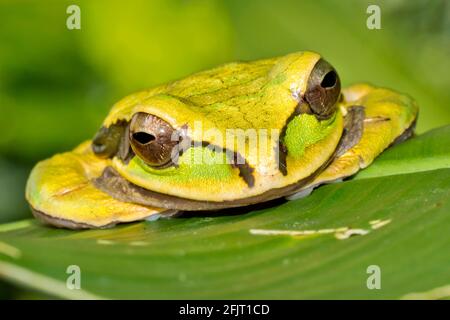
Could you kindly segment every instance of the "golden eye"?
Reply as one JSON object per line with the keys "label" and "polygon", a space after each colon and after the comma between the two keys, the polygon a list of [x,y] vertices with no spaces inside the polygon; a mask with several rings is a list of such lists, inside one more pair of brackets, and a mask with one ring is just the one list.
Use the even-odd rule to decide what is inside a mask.
{"label": "golden eye", "polygon": [[175,139],[176,135],[174,135],[175,130],[165,121],[160,118],[150,114],[140,112],[135,114],[132,118],[130,125],[129,136],[131,146],[136,155],[143,159],[146,164],[153,167],[164,167],[171,164],[172,151],[179,141]]}
{"label": "golden eye", "polygon": [[336,110],[337,106],[337,102],[340,96],[341,88],[339,76],[333,67],[329,63],[322,59],[320,59],[314,67],[309,78],[305,95],[305,98],[311,109],[318,119],[328,119]]}

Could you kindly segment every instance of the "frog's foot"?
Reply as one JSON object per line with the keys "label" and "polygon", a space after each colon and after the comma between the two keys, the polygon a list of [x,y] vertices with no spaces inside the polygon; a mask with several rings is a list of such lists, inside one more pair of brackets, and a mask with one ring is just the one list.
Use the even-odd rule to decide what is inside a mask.
{"label": "frog's foot", "polygon": [[315,188],[314,186],[310,186],[310,187],[305,188],[296,193],[293,194],[285,197],[285,199],[290,201],[304,198],[310,195],[314,189]]}
{"label": "frog's foot", "polygon": [[92,180],[101,174],[102,170],[109,165],[110,160],[97,158],[91,151],[90,142],[86,142],[71,152],[56,155],[51,158],[37,164],[30,176],[26,190],[26,197],[32,209],[34,216],[44,223],[59,227],[74,229],[101,228],[111,227],[119,223],[142,220],[156,214],[173,214],[175,210],[168,210],[118,201],[95,187]]}
{"label": "frog's foot", "polygon": [[183,215],[183,211],[175,210],[168,210],[160,213],[154,214],[144,219],[147,221],[155,221],[161,219],[169,219],[179,217]]}
{"label": "frog's foot", "polygon": [[[321,184],[314,184],[316,185],[311,185],[302,189],[299,191],[291,195],[285,197],[286,200],[290,201],[304,198],[310,195],[316,187],[317,187]],[[342,178],[338,178],[333,181],[331,181],[320,183],[323,184],[328,184],[339,183],[343,181],[343,179]]]}

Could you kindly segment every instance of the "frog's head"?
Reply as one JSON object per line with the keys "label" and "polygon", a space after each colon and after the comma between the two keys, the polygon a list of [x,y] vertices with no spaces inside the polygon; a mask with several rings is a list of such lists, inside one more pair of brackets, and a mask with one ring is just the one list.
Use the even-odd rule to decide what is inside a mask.
{"label": "frog's head", "polygon": [[333,159],[344,130],[340,81],[335,69],[317,54],[312,52],[300,52],[282,57],[247,63],[233,63],[195,74],[184,79],[133,94],[115,104],[95,137],[72,152],[57,156],[38,165],[34,170],[28,183],[27,198],[37,214],[54,224],[57,218],[59,225],[70,226],[67,221],[78,226],[103,226],[117,222],[137,220],[155,213],[171,210],[205,210],[247,205],[289,195],[313,180]]}
{"label": "frog's head", "polygon": [[[334,151],[342,133],[342,123],[337,104],[340,94],[340,80],[334,68],[317,54],[309,52],[302,52],[275,59],[246,63],[234,63],[196,74],[185,79],[125,98],[115,105],[93,141],[93,151],[98,156],[112,159],[112,164],[103,177],[96,181],[98,187],[119,199],[175,209],[194,210],[243,204],[274,197],[271,190],[283,188],[310,176],[324,164]],[[124,184],[137,186],[144,197],[137,197]],[[117,186],[119,177],[123,178],[123,185]]]}

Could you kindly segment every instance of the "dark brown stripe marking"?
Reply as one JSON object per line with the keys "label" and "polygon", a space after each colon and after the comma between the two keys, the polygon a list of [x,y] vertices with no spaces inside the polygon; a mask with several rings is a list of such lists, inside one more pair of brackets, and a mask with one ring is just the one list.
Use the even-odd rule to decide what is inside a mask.
{"label": "dark brown stripe marking", "polygon": [[308,105],[306,105],[304,99],[301,97],[299,102],[291,114],[287,119],[281,131],[279,136],[278,149],[276,153],[276,161],[278,164],[278,169],[285,177],[287,174],[287,167],[286,160],[288,151],[286,146],[283,141],[286,134],[287,128],[290,122],[297,116],[303,113],[311,114],[311,109],[304,107]]}
{"label": "dark brown stripe marking", "polygon": [[354,146],[359,142],[363,134],[364,126],[365,108],[362,106],[355,106],[348,107],[347,112],[344,120],[344,124],[343,135],[337,147],[336,154],[336,158],[342,155]]}

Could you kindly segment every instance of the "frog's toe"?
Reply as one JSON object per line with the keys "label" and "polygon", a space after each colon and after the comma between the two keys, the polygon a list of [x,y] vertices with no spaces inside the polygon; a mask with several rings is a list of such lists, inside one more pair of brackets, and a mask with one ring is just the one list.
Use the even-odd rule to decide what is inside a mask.
{"label": "frog's toe", "polygon": [[93,185],[92,180],[101,175],[104,168],[109,165],[110,160],[96,157],[91,151],[90,142],[85,142],[73,151],[56,155],[37,164],[32,171],[26,187],[26,197],[32,209],[34,216],[44,223],[59,227],[73,229],[100,228],[111,227],[118,223],[129,222],[145,219],[153,215],[166,213],[166,209],[157,208],[119,201],[98,189]]}
{"label": "frog's toe", "polygon": [[285,197],[285,199],[291,201],[291,200],[295,200],[307,197],[308,196],[311,194],[315,186],[311,186],[301,190],[291,195]]}

